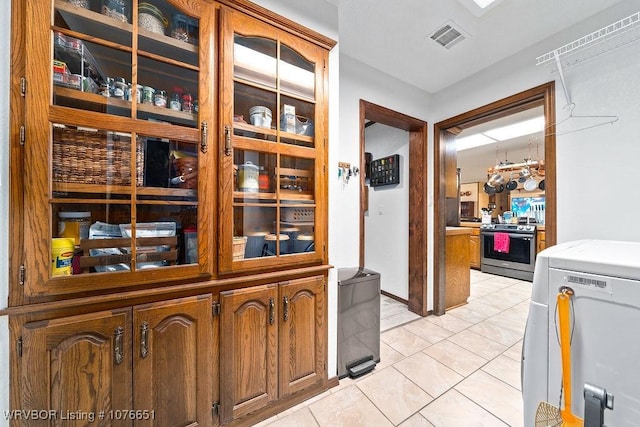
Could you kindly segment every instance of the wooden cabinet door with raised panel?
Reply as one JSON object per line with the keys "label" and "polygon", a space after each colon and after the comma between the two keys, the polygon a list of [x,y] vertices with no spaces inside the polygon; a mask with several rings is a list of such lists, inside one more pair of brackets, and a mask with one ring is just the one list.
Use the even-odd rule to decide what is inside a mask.
{"label": "wooden cabinet door with raised panel", "polygon": [[153,419],[137,421],[137,425],[188,426],[212,426],[211,406],[212,402],[212,308],[212,296],[206,295],[148,304],[134,307],[133,318],[134,349],[133,354],[134,376],[134,401],[136,410],[153,411]]}
{"label": "wooden cabinet door with raised panel", "polygon": [[325,288],[323,276],[316,277],[294,280],[280,286],[280,304],[282,304],[281,321],[279,336],[280,368],[280,398],[323,381],[326,376],[326,345]]}
{"label": "wooden cabinet door with raised panel", "polygon": [[[25,324],[22,330],[23,354],[20,360],[22,373],[21,410],[55,411],[56,421],[47,420],[47,424],[88,425],[92,415],[97,425],[111,425],[116,426],[131,425],[131,420],[110,419],[111,410],[132,409],[130,308],[116,311],[107,311]],[[22,420],[20,425],[42,425],[43,420]],[[104,420],[99,419],[103,414]]]}
{"label": "wooden cabinet door with raised panel", "polygon": [[220,376],[220,395],[221,423],[225,423],[260,409],[278,398],[277,382],[277,362],[278,313],[276,312],[278,292],[276,284],[222,292],[220,297],[221,301]]}
{"label": "wooden cabinet door with raised panel", "polygon": [[480,269],[481,265],[480,244],[480,237],[473,230],[470,236],[470,244],[469,248],[470,256],[470,261],[471,259],[470,266],[471,268]]}

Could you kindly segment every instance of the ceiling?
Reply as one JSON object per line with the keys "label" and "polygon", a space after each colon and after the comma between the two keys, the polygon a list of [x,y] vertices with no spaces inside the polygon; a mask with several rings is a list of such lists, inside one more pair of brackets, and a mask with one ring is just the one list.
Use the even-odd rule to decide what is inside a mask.
{"label": "ceiling", "polygon": [[[476,182],[487,182],[487,169],[493,167],[501,162],[521,163],[530,158],[534,160],[544,160],[544,131],[523,136],[457,152],[457,167],[461,170],[461,183]],[[465,129],[458,136],[459,138],[540,116],[544,114],[543,107],[537,107],[531,109]]]}
{"label": "ceiling", "polygon": [[[502,0],[499,4],[484,11],[473,5],[472,0],[407,0],[392,2],[388,0],[326,0],[338,6],[340,52],[398,79],[431,93],[435,93],[527,48],[623,0]],[[430,35],[447,22],[453,22],[467,38],[448,50],[430,39]]]}

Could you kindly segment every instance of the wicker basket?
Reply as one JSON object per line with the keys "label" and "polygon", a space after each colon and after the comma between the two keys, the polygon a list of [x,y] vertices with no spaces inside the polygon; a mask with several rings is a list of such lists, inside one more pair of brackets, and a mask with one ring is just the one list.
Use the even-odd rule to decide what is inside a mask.
{"label": "wicker basket", "polygon": [[245,249],[246,244],[247,240],[246,236],[235,237],[234,235],[233,240],[233,260],[240,260],[244,259]]}
{"label": "wicker basket", "polygon": [[[65,127],[54,127],[53,134],[53,172],[53,182],[131,186],[131,136],[101,130],[97,131],[81,130]],[[143,186],[143,173],[144,157],[143,144],[137,140],[135,157],[136,161],[135,167],[136,175],[135,181],[137,186]]]}

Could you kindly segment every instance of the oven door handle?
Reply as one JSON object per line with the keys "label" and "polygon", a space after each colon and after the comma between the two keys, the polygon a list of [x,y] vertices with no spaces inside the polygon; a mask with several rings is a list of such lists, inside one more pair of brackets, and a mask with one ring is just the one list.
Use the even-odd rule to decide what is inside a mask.
{"label": "oven door handle", "polygon": [[[529,241],[533,240],[534,237],[530,235],[514,234],[509,233],[509,237],[512,239],[519,239]],[[484,233],[486,234],[482,234],[482,236],[491,237],[493,238],[495,233]]]}

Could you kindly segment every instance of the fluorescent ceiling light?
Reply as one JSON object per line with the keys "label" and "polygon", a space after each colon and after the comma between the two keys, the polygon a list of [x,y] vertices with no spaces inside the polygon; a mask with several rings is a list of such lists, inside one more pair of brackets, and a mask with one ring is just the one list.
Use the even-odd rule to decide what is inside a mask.
{"label": "fluorescent ceiling light", "polygon": [[502,141],[512,139],[517,137],[531,134],[543,131],[544,129],[544,117],[541,116],[506,126],[483,132],[483,134],[496,140]]}
{"label": "fluorescent ceiling light", "polygon": [[495,1],[496,0],[473,0],[478,6],[484,9],[485,8]]}
{"label": "fluorescent ceiling light", "polygon": [[456,138],[456,150],[460,151],[464,150],[494,143],[496,140],[489,137],[481,133],[474,134],[464,137],[460,138]]}

